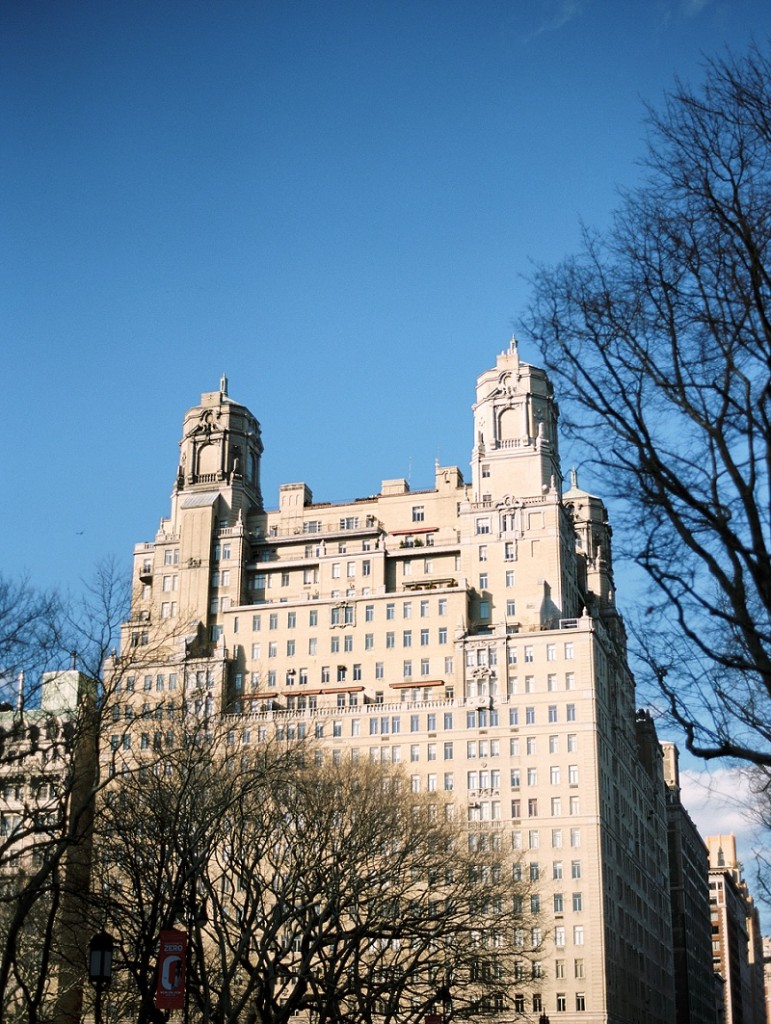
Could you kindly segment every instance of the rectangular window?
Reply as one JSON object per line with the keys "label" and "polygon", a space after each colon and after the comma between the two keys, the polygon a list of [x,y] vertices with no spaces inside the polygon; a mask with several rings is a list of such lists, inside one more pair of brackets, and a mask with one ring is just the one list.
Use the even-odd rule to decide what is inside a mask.
{"label": "rectangular window", "polygon": [[412,507],[412,522],[423,522],[425,517],[424,514],[424,505],[417,505]]}
{"label": "rectangular window", "polygon": [[576,704],[566,704],[566,717],[567,721],[576,721]]}
{"label": "rectangular window", "polygon": [[412,634],[411,630],[403,630],[403,647],[411,647],[412,641]]}
{"label": "rectangular window", "polygon": [[370,622],[374,621],[374,605],[369,604],[365,606],[365,622]]}
{"label": "rectangular window", "polygon": [[438,615],[443,616],[447,614],[447,598],[440,598],[438,601]]}

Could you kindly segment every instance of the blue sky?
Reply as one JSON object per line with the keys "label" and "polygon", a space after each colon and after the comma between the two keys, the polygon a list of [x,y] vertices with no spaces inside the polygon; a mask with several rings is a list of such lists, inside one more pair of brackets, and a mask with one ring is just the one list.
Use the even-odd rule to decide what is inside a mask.
{"label": "blue sky", "polygon": [[[657,104],[676,76],[698,84],[704,56],[770,40],[771,6],[766,0],[260,0],[79,0],[7,0],[0,9],[0,355],[7,406],[1,455],[0,569],[48,587],[74,588],[101,557],[113,555],[127,565],[133,543],[153,537],[173,484],[183,412],[227,373],[232,396],[252,408],[264,427],[263,481],[266,504],[275,505],[279,482],[305,480],[318,500],[342,500],[377,491],[382,478],[407,476],[415,489],[432,484],[434,459],[468,468],[474,381],[505,345],[526,301],[532,262],[555,261],[576,248],[581,225],[606,226],[621,186],[635,184],[644,147],[643,101]],[[536,358],[523,336],[524,358]]]}
{"label": "blue sky", "polygon": [[[71,587],[103,555],[127,559],[134,542],[151,538],[169,505],[182,413],[227,372],[232,396],[251,407],[264,426],[264,498],[274,506],[280,481],[306,480],[318,500],[341,500],[376,491],[382,478],[406,475],[415,487],[431,485],[435,458],[468,469],[474,380],[504,347],[527,297],[526,277],[534,261],[554,261],[576,247],[581,221],[602,228],[617,202],[617,186],[634,183],[643,149],[643,99],[657,103],[676,75],[697,83],[703,56],[770,38],[771,6],[764,0],[475,0],[262,0],[6,1],[0,12],[0,232],[0,355],[8,407],[0,465],[3,487],[0,568],[48,586]],[[523,337],[524,357],[536,357]]]}

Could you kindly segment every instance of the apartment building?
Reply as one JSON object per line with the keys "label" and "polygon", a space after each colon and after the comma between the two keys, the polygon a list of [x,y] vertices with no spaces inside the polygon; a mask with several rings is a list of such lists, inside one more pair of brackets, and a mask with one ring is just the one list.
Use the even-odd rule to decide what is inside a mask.
{"label": "apartment building", "polygon": [[766,1014],[764,979],[763,942],[760,932],[759,914],[743,877],[743,868],[737,854],[735,835],[730,834],[706,837],[709,854],[709,885],[712,929],[713,969],[722,984],[722,1019],[728,1024],[765,1024]]}
{"label": "apartment building", "polygon": [[170,509],[153,540],[134,548],[134,605],[123,635],[123,651],[149,645],[159,629],[166,630],[169,654],[157,666],[123,679],[110,745],[132,753],[164,744],[163,720],[169,707],[224,716],[233,753],[269,740],[313,738],[335,762],[365,760],[400,765],[414,790],[436,793],[436,805],[469,821],[469,843],[515,851],[531,884],[527,907],[512,903],[512,925],[523,943],[543,952],[508,1012],[574,1022],[674,1022],[675,1006],[667,858],[667,817],[661,753],[650,718],[636,711],[634,683],[627,666],[624,627],[616,609],[610,529],[603,501],[580,487],[575,472],[564,490],[558,450],[558,407],[545,372],[521,360],[515,341],[477,381],[473,414],[470,482],[457,466],[436,466],[433,488],[413,492],[404,479],[384,480],[375,494],[345,503],[316,503],[305,481],[281,485],[276,508],[265,508],[260,487],[261,427],[249,410],[230,397],[225,379],[185,416]]}
{"label": "apartment building", "polygon": [[673,942],[675,961],[675,989],[678,1024],[718,1024],[718,1004],[715,979],[712,967],[712,942],[710,896],[708,878],[709,864],[707,847],[681,800],[678,750],[673,743],[663,743],[669,842],[669,871]]}
{"label": "apartment building", "polygon": [[82,975],[87,941],[82,929],[92,861],[93,796],[97,766],[97,732],[94,714],[94,682],[74,668],[42,674],[38,703],[29,709],[23,705],[21,680],[17,705],[0,705],[0,891],[0,933],[9,972],[5,992],[7,1019],[21,1019],[35,1006],[52,1005],[55,1019],[63,1023],[81,1020]]}

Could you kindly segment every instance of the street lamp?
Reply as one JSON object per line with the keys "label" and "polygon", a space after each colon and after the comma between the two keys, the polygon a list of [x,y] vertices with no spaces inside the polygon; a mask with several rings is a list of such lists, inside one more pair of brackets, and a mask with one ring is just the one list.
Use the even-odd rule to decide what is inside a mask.
{"label": "street lamp", "polygon": [[94,986],[96,991],[95,1012],[95,1024],[102,1024],[101,1002],[103,990],[109,987],[112,976],[114,940],[107,932],[101,931],[92,937],[89,948],[88,967],[89,980]]}
{"label": "street lamp", "polygon": [[550,1024],[550,1020],[548,1016],[544,1009],[540,1015],[539,1020],[539,1024]]}

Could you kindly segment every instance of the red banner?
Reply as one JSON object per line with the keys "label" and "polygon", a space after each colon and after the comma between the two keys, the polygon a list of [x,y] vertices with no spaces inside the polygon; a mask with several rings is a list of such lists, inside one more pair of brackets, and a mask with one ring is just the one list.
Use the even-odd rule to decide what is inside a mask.
{"label": "red banner", "polygon": [[182,931],[172,929],[160,931],[160,945],[157,972],[157,986],[155,1004],[158,1009],[163,1010],[183,1009],[185,1000],[185,974],[187,934]]}

